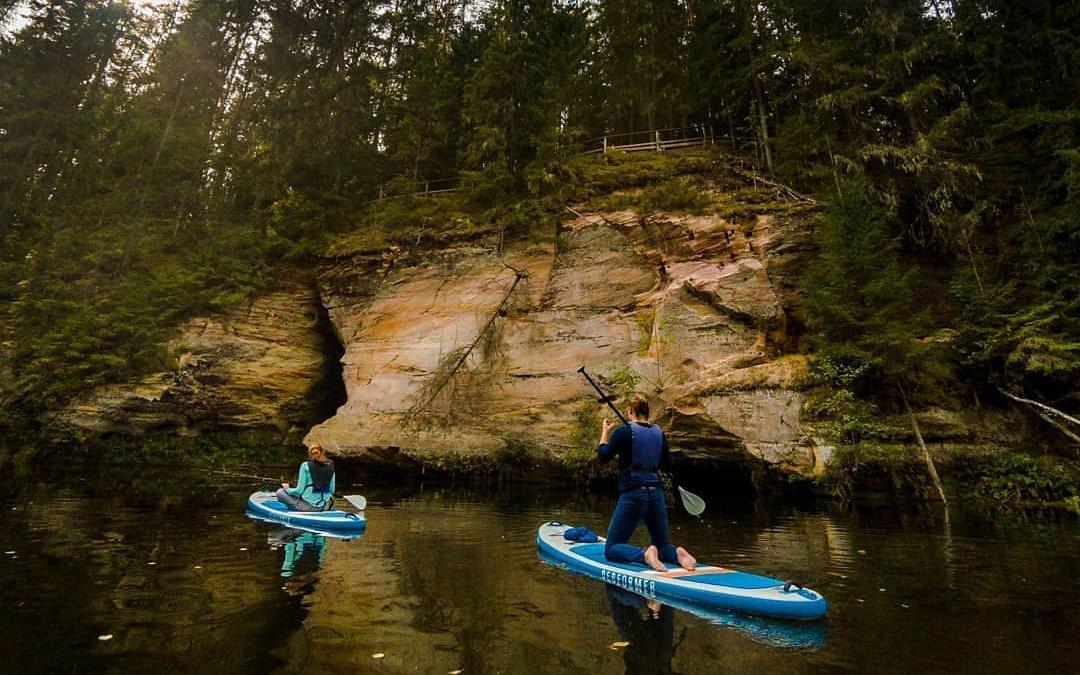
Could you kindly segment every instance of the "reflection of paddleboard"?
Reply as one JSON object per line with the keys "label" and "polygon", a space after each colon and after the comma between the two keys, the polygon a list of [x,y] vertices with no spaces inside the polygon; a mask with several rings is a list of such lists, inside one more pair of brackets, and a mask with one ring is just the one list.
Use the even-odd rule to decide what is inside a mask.
{"label": "reflection of paddleboard", "polygon": [[340,538],[351,538],[362,535],[366,526],[366,519],[364,515],[337,510],[310,512],[290,511],[285,504],[279,502],[273,492],[256,492],[249,497],[246,514],[252,518],[282,524],[289,527]]}
{"label": "reflection of paddleboard", "polygon": [[764,616],[793,619],[816,619],[825,615],[827,604],[823,597],[814,591],[793,585],[787,587],[783,581],[717,566],[699,565],[694,572],[686,572],[671,564],[665,574],[641,565],[610,562],[604,558],[604,538],[596,543],[579,543],[566,540],[562,535],[569,527],[556,522],[550,522],[540,526],[536,536],[540,553],[573,571],[593,577],[646,597],[672,603],[683,601],[707,610],[734,610]]}
{"label": "reflection of paddleboard", "polygon": [[[751,616],[728,610],[709,608],[682,600],[662,597],[658,599],[661,604],[687,612],[705,620],[714,625],[735,629],[746,635],[755,642],[773,647],[810,650],[822,648],[826,642],[827,627],[822,621],[798,622]],[[611,584],[605,584],[609,597],[620,595],[637,598],[639,604],[645,604],[647,598],[624,591]],[[541,559],[552,564],[562,564],[541,553]],[[622,604],[630,604],[620,598]]]}

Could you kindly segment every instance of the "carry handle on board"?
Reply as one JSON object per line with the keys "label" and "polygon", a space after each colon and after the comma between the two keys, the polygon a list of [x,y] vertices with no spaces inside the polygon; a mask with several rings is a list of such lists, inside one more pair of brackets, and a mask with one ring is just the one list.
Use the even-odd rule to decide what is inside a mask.
{"label": "carry handle on board", "polygon": [[[704,512],[706,505],[705,501],[700,497],[686,490],[675,481],[675,486],[679,494],[684,509],[691,515],[697,517]],[[624,425],[629,425],[629,423],[613,404],[610,397],[605,394],[586,371],[585,366],[583,365],[576,371],[584,376],[600,396],[600,400],[607,404],[612,411]],[[676,477],[672,475],[673,483]]]}

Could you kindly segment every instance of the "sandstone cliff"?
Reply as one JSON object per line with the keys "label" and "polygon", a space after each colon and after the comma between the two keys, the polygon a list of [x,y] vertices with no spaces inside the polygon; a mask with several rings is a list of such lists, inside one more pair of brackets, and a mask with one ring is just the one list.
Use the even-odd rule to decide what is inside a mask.
{"label": "sandstone cliff", "polygon": [[[795,301],[794,280],[809,251],[812,206],[780,202],[780,208],[744,204],[739,217],[628,210],[593,212],[579,206],[566,214],[552,243],[503,243],[498,235],[356,254],[338,259],[320,275],[320,292],[345,351],[342,361],[348,400],[333,417],[312,429],[307,437],[342,455],[362,455],[383,460],[428,460],[445,454],[479,455],[524,445],[548,457],[565,458],[576,452],[572,438],[591,390],[575,370],[585,364],[609,385],[637,377],[675,446],[693,457],[739,460],[748,454],[793,470],[811,472],[824,461],[800,420],[806,378],[803,357],[790,355],[790,308]],[[777,196],[762,185],[760,191],[745,191],[743,199],[777,203]]]}
{"label": "sandstone cliff", "polygon": [[[81,435],[209,434],[222,430],[266,430],[286,442],[317,441],[338,455],[402,464],[434,464],[524,456],[576,464],[590,457],[603,409],[576,369],[583,364],[614,394],[632,385],[647,394],[675,449],[696,460],[741,462],[751,457],[792,473],[819,474],[832,454],[805,419],[809,375],[799,342],[797,279],[813,260],[811,241],[816,208],[808,200],[736,171],[719,170],[709,161],[693,177],[696,208],[663,208],[617,181],[593,191],[599,198],[568,208],[557,226],[508,237],[497,228],[453,221],[399,233],[390,244],[359,230],[361,245],[340,248],[321,263],[317,284],[284,281],[235,312],[188,321],[168,346],[176,367],[134,381],[94,389],[51,416]],[[927,418],[928,439],[964,441],[973,426],[963,420],[937,427]]]}
{"label": "sandstone cliff", "polygon": [[263,430],[279,434],[282,439],[297,440],[316,419],[312,410],[324,371],[326,347],[318,325],[321,308],[310,284],[285,283],[244,306],[220,316],[196,318],[185,323],[167,347],[177,363],[174,369],[145,376],[138,381],[100,387],[85,394],[54,415],[53,419],[87,433],[140,435],[151,432],[191,435],[221,430]]}

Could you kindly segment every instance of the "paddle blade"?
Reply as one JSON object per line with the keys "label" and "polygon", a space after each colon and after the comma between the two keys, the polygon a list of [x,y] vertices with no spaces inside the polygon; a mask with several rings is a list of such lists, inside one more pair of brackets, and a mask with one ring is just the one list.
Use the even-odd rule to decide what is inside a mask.
{"label": "paddle blade", "polygon": [[347,501],[359,511],[364,511],[366,508],[366,499],[361,495],[345,495],[343,498]]}
{"label": "paddle blade", "polygon": [[699,516],[704,512],[706,505],[703,499],[679,486],[678,489],[683,506],[688,513],[693,516]]}

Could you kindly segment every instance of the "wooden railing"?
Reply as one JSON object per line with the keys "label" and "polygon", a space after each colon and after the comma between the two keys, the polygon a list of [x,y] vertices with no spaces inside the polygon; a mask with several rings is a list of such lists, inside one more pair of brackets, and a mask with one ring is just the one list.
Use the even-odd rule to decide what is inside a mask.
{"label": "wooden railing", "polygon": [[578,155],[584,155],[596,153],[653,151],[658,152],[696,146],[726,146],[734,153],[753,157],[755,165],[761,164],[762,148],[758,138],[753,137],[716,134],[711,126],[697,126],[611,134],[591,139],[582,143],[585,149]]}
{"label": "wooden railing", "polygon": [[[729,145],[734,152],[752,153],[756,159],[760,154],[760,146],[757,139],[714,134],[712,128],[707,126],[696,126],[611,134],[587,140],[583,144],[584,150],[577,155],[618,151],[627,152],[654,151],[659,152],[684,148],[720,144]],[[455,192],[460,186],[460,176],[425,180],[400,178],[379,186],[378,197],[367,202],[368,204],[409,197],[428,197]]]}
{"label": "wooden railing", "polygon": [[733,136],[726,134],[716,134],[711,126],[701,125],[697,126],[611,134],[591,139],[583,143],[584,149],[580,154],[605,153],[616,151],[629,152],[652,151],[658,152],[688,147],[716,145],[728,146],[733,152],[752,155],[756,157],[762,153],[758,139],[751,137]]}
{"label": "wooden railing", "polygon": [[427,197],[450,193],[456,191],[460,185],[460,177],[447,177],[434,179],[396,180],[379,186],[377,198],[365,202],[368,204],[390,200],[411,197]]}
{"label": "wooden railing", "polygon": [[611,134],[587,140],[583,145],[585,149],[579,154],[606,153],[612,151],[634,152],[641,151],[661,151],[689,147],[709,145],[714,142],[712,130],[706,127],[688,127],[686,128],[674,128]]}

